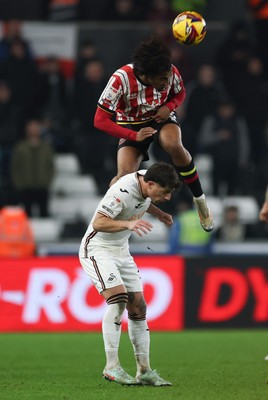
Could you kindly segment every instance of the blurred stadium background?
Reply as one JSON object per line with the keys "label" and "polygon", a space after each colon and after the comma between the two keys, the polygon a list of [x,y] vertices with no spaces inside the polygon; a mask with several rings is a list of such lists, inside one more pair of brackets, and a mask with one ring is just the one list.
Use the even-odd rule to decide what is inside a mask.
{"label": "blurred stadium background", "polygon": [[[55,332],[100,331],[102,314],[105,306],[81,270],[77,256],[80,241],[95,208],[116,170],[117,140],[93,129],[93,118],[98,98],[110,74],[120,66],[131,61],[132,51],[142,38],[154,33],[163,37],[172,49],[173,59],[184,79],[188,96],[178,113],[181,120],[184,142],[194,156],[208,200],[215,217],[215,233],[204,236],[197,217],[192,218],[192,205],[186,188],[176,195],[167,210],[174,215],[174,228],[168,230],[155,220],[153,232],[145,238],[131,237],[131,250],[141,268],[148,305],[148,317],[151,330],[175,332],[195,328],[267,328],[268,320],[267,288],[268,266],[268,226],[259,222],[258,216],[268,181],[268,124],[268,65],[267,61],[268,15],[259,17],[254,10],[255,1],[237,0],[178,1],[158,0],[100,0],[94,3],[86,0],[0,0],[0,274],[1,278],[0,309],[1,315],[0,332]],[[220,150],[208,147],[202,135],[209,118],[218,118],[218,107],[224,97],[234,108],[234,117],[240,120],[240,148],[231,141]],[[175,16],[187,8],[202,13],[207,22],[207,36],[198,47],[181,47],[171,36],[170,26]],[[45,165],[37,157],[28,172],[32,177],[32,190],[41,189],[41,209],[35,204],[28,209],[29,198],[20,184],[23,159],[19,159],[18,148],[26,134],[36,136],[48,150]],[[152,149],[150,163],[165,156]],[[22,232],[25,226],[23,209],[29,223],[29,233]],[[45,168],[47,173],[42,178],[37,173],[38,168]],[[16,235],[21,235],[23,242],[15,243]],[[234,159],[230,154],[235,147]],[[238,135],[237,127],[232,134]],[[44,179],[42,186],[38,179]]]}
{"label": "blurred stadium background", "polygon": [[[102,398],[136,398],[137,392],[118,391],[99,379],[103,365],[102,341],[100,333],[102,316],[106,306],[82,271],[77,256],[80,241],[96,205],[116,171],[116,140],[94,129],[92,121],[98,98],[112,72],[120,66],[131,61],[132,52],[140,40],[151,34],[160,35],[170,46],[174,63],[180,71],[186,85],[187,99],[178,112],[182,127],[184,143],[194,156],[206,195],[215,217],[215,231],[209,235],[203,233],[187,190],[183,188],[165,210],[173,214],[175,223],[170,231],[153,219],[154,229],[144,240],[133,236],[130,245],[142,275],[148,308],[148,319],[152,337],[152,361],[174,384],[167,398],[207,399],[261,399],[266,395],[264,357],[267,353],[265,338],[268,321],[267,287],[268,267],[268,226],[259,222],[258,216],[268,182],[267,145],[268,64],[267,60],[268,16],[267,6],[261,14],[258,0],[191,0],[100,0],[96,2],[85,0],[0,0],[0,322],[2,357],[0,390],[2,399],[69,399]],[[175,16],[186,8],[200,12],[207,21],[207,37],[198,47],[181,47],[171,36],[171,24]],[[232,119],[225,125],[234,139],[213,148],[209,146],[206,135],[208,124],[221,118],[219,107],[228,104]],[[134,374],[134,366],[127,336],[123,332],[121,353],[124,365]],[[153,147],[150,161],[145,166],[166,156]],[[30,152],[25,137],[39,145],[41,153]],[[152,392],[143,390],[143,398],[150,398]]]}

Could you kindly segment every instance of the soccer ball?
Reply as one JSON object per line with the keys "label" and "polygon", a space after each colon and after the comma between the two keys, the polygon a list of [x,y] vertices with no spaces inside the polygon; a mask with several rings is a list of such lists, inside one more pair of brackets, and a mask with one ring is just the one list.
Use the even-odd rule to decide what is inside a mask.
{"label": "soccer ball", "polygon": [[204,38],[206,34],[206,23],[203,17],[199,13],[192,11],[186,11],[179,14],[175,19],[172,26],[172,30],[174,38],[180,43],[187,45],[192,45],[192,44],[196,45],[200,43]]}

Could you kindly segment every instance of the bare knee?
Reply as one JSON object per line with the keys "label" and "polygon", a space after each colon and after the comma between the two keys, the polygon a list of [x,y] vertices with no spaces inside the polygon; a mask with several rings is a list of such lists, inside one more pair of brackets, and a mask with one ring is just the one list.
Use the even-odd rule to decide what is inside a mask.
{"label": "bare knee", "polygon": [[129,318],[132,319],[138,320],[145,319],[146,317],[147,306],[145,300],[143,296],[135,296],[135,293],[128,293],[128,302],[127,307]]}

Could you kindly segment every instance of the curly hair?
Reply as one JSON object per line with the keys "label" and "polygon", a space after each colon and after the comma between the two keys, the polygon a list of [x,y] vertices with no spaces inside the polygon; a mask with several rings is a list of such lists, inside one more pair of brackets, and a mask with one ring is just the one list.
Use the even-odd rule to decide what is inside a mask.
{"label": "curly hair", "polygon": [[171,51],[162,40],[156,37],[152,37],[147,40],[142,42],[134,51],[133,57],[134,71],[135,75],[144,75],[153,77],[170,71],[171,67]]}

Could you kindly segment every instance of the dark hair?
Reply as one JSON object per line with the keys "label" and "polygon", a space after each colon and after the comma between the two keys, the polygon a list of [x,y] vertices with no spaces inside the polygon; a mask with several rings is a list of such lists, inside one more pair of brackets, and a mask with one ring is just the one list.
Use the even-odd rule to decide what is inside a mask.
{"label": "dark hair", "polygon": [[160,185],[161,187],[169,189],[171,191],[174,189],[180,188],[182,184],[175,169],[172,165],[162,162],[158,162],[153,164],[153,165],[149,167],[144,176],[144,180],[145,182],[152,181]]}
{"label": "dark hair", "polygon": [[150,39],[142,42],[136,49],[133,56],[134,72],[137,75],[156,76],[170,71],[171,67],[171,52],[170,50],[163,41],[156,37],[151,37]]}

